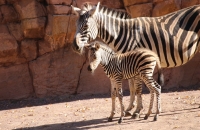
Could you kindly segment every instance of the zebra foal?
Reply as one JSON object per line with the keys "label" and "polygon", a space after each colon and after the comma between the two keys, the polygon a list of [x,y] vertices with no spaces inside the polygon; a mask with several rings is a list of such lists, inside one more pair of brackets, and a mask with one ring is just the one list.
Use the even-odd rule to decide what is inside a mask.
{"label": "zebra foal", "polygon": [[[156,115],[154,117],[154,121],[156,121],[160,112],[161,112],[160,98],[161,90],[161,86],[163,83],[163,76],[161,72],[161,68],[159,59],[157,55],[153,52],[149,50],[145,49],[139,49],[129,52],[123,54],[119,54],[115,53],[112,49],[105,45],[100,43],[95,43],[92,45],[88,45],[90,49],[90,61],[91,61],[88,67],[89,72],[90,71],[94,71],[100,63],[102,66],[107,76],[110,78],[111,82],[111,91],[112,105],[112,109],[110,117],[109,116],[108,121],[112,121],[112,119],[115,113],[115,99],[117,95],[118,97],[120,102],[121,108],[121,116],[118,122],[119,123],[121,123],[123,119],[125,113],[124,112],[123,98],[122,85],[122,79],[128,79],[132,78],[137,75],[145,83],[149,90],[151,94],[149,109],[144,119],[148,118],[152,111],[154,97],[154,93],[156,93],[157,100],[156,104],[157,112],[156,110]],[[156,65],[157,63],[158,71],[158,78],[159,76],[158,84],[153,78],[153,73]]]}

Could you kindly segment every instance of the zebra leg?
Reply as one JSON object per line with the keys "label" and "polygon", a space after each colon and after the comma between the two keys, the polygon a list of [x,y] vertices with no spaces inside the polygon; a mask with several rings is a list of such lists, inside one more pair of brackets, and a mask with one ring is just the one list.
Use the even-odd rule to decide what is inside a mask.
{"label": "zebra leg", "polygon": [[150,101],[149,109],[147,114],[145,115],[144,119],[147,120],[149,116],[152,112],[153,105],[154,97],[154,90],[150,89],[149,88],[151,96]]}
{"label": "zebra leg", "polygon": [[154,99],[154,93],[156,93],[157,100],[156,104],[157,112],[156,110],[156,115],[154,117],[154,121],[155,121],[157,120],[159,115],[161,111],[161,106],[160,104],[161,100],[160,102],[161,87],[153,78],[154,77],[150,76],[145,78],[144,77],[144,81],[147,87],[149,88],[151,96],[150,101],[149,109],[147,114],[146,114],[144,118],[145,120],[148,119],[149,116],[152,112],[153,105]]}
{"label": "zebra leg", "polygon": [[156,115],[154,117],[154,121],[157,121],[158,119],[158,117],[161,111],[161,97],[160,99],[161,91],[161,86],[155,81],[154,80],[155,85],[155,89],[154,87],[155,91],[157,100],[156,104],[157,106]]}
{"label": "zebra leg", "polygon": [[135,99],[136,87],[134,85],[134,79],[129,79],[128,81],[129,85],[130,95],[130,102],[128,107],[125,112],[125,116],[131,116],[131,113],[129,111],[133,110],[131,109],[135,107]]}
{"label": "zebra leg", "polygon": [[121,123],[123,120],[124,115],[125,116],[124,108],[123,99],[123,94],[122,87],[122,83],[119,83],[118,88],[117,94],[119,99],[121,110],[121,116],[119,120],[118,119],[118,123]]}
{"label": "zebra leg", "polygon": [[110,82],[111,80],[111,94],[112,104],[112,108],[111,113],[108,119],[108,122],[111,122],[113,118],[113,117],[115,114],[115,104],[116,94],[116,90],[115,81],[111,79]]}
{"label": "zebra leg", "polygon": [[138,75],[136,78],[135,76],[135,84],[136,88],[137,100],[137,105],[136,109],[133,114],[132,117],[134,119],[139,118],[140,111],[143,109],[142,100],[142,95],[141,97],[142,93],[142,81]]}

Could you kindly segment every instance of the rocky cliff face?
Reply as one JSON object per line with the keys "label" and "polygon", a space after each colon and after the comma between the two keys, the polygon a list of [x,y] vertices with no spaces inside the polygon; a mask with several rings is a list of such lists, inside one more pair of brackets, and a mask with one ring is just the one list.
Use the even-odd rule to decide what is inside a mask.
{"label": "rocky cliff face", "polygon": [[[85,2],[90,2],[97,3],[97,0],[0,0],[0,80],[0,100],[7,99],[15,99],[26,98],[30,96],[35,96],[40,97],[64,94],[85,93],[107,93],[110,89],[110,84],[108,79],[100,67],[95,73],[94,76],[87,72],[86,68],[88,63],[84,55],[82,57],[71,50],[71,45],[76,28],[75,26],[76,18],[71,12],[71,5],[80,7]],[[133,17],[146,16],[159,16],[196,4],[200,4],[200,0],[122,0],[100,0],[101,4],[111,8],[127,10]],[[192,61],[185,65],[180,67],[164,70],[165,75],[166,85],[162,88],[166,89],[174,87],[192,87],[200,85],[199,81],[200,75],[199,65],[200,59],[199,53]],[[128,88],[126,83],[125,88]]]}

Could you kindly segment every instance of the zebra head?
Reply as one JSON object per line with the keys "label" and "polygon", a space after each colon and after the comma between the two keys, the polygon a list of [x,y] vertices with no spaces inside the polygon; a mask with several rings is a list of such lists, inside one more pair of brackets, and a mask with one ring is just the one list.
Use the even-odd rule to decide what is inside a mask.
{"label": "zebra head", "polygon": [[93,71],[97,68],[101,61],[101,51],[100,53],[101,49],[100,51],[100,45],[98,43],[94,43],[94,44],[87,45],[85,46],[89,46],[89,61],[90,63],[88,67],[88,71],[95,72]]}
{"label": "zebra head", "polygon": [[94,17],[97,12],[98,12],[100,3],[99,2],[97,6],[93,6],[89,4],[84,4],[83,9],[82,9],[75,7],[72,6],[72,8],[74,12],[78,17],[78,19],[76,25],[76,30],[75,37],[73,42],[72,47],[74,51],[80,54],[82,54],[84,47],[84,45],[93,40],[97,37],[98,32],[97,23],[95,21]]}

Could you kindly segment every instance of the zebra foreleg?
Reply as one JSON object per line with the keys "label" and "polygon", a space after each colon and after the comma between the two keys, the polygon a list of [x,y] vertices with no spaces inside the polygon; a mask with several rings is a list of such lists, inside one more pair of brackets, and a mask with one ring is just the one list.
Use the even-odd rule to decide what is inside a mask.
{"label": "zebra foreleg", "polygon": [[137,101],[137,105],[136,109],[133,114],[132,117],[134,119],[139,118],[140,112],[143,108],[142,99],[142,95],[141,97],[142,93],[142,79],[141,81],[140,77],[135,77],[135,85],[134,85],[136,88]]}
{"label": "zebra foreleg", "polygon": [[121,83],[118,87],[118,92],[117,92],[120,104],[121,108],[121,116],[119,120],[118,119],[118,123],[121,123],[123,120],[124,115],[125,117],[124,107],[123,100],[123,96],[122,85]]}
{"label": "zebra foreleg", "polygon": [[129,85],[130,95],[130,102],[128,107],[125,112],[125,116],[131,116],[131,113],[129,111],[133,110],[131,109],[135,107],[135,99],[136,87],[134,85],[134,79],[129,79],[128,81]]}
{"label": "zebra foreleg", "polygon": [[112,104],[112,108],[111,113],[108,119],[108,122],[111,122],[115,114],[115,104],[116,94],[116,90],[115,81],[111,80],[110,79],[111,83],[111,94]]}

